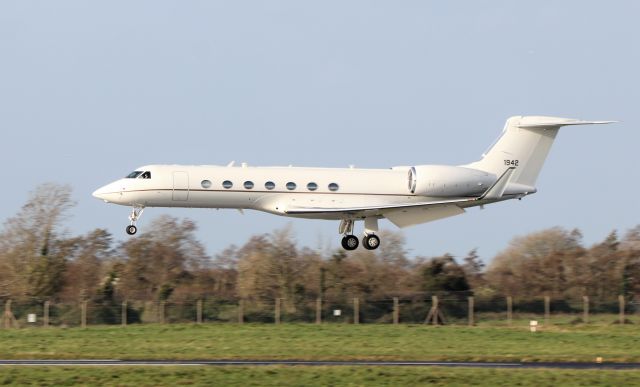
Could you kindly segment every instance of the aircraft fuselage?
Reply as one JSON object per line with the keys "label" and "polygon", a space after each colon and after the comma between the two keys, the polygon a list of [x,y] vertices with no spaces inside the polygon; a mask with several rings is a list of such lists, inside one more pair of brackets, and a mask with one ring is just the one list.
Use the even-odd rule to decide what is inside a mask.
{"label": "aircraft fuselage", "polygon": [[405,227],[462,214],[466,208],[515,198],[519,199],[536,192],[535,183],[560,127],[590,124],[606,124],[612,121],[589,121],[543,116],[515,116],[508,119],[501,135],[480,160],[463,166],[429,165],[405,166],[383,169],[280,167],[218,166],[150,165],[139,168],[129,175],[94,191],[93,196],[108,202],[132,207],[127,234],[134,235],[137,230],[135,224],[146,207],[230,208],[257,210],[283,216],[318,219],[341,220],[338,233],[343,234],[342,245],[347,250],[356,249],[360,241],[353,235],[354,221],[364,220],[363,246],[369,250],[379,247],[378,220],[385,217],[398,227]]}

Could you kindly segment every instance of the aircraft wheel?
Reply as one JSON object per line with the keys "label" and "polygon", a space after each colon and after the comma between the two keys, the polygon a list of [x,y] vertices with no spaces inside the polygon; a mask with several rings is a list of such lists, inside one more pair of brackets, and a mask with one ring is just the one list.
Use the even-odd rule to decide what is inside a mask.
{"label": "aircraft wheel", "polygon": [[341,242],[344,249],[349,251],[354,250],[358,247],[359,243],[358,238],[352,235],[346,235],[342,240]]}
{"label": "aircraft wheel", "polygon": [[380,244],[380,238],[376,235],[372,234],[370,235],[366,235],[363,239],[363,245],[366,249],[370,250],[374,250],[378,248]]}
{"label": "aircraft wheel", "polygon": [[128,235],[132,235],[136,234],[137,230],[137,227],[133,225],[130,225],[126,227],[126,232]]}

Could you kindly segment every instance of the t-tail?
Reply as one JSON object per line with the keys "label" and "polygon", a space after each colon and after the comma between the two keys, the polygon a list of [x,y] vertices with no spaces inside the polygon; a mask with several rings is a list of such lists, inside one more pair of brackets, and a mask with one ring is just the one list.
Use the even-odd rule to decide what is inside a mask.
{"label": "t-tail", "polygon": [[605,124],[617,121],[587,121],[563,118],[542,116],[514,116],[507,120],[502,134],[497,140],[483,155],[482,159],[464,166],[492,173],[499,177],[503,175],[509,168],[513,168],[509,181],[509,186],[535,189],[536,181],[560,127],[574,125]]}

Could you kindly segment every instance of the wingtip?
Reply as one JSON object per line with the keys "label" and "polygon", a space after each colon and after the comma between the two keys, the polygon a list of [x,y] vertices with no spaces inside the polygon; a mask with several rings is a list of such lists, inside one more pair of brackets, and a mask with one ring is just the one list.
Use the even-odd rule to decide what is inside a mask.
{"label": "wingtip", "polygon": [[594,124],[608,124],[615,123],[619,123],[622,121],[612,120],[607,120],[605,121],[592,121],[589,123]]}

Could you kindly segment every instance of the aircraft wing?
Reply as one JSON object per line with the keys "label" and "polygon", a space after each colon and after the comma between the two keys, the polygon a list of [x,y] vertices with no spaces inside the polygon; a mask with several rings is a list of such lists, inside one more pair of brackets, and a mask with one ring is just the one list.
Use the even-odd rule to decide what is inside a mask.
{"label": "aircraft wing", "polygon": [[475,202],[485,199],[497,199],[501,198],[515,168],[510,166],[480,197],[461,198],[433,201],[364,206],[344,207],[290,207],[285,212],[289,215],[304,215],[323,214],[342,215],[346,217],[360,217],[375,216],[387,218],[398,227],[405,227],[423,223],[461,214],[465,212],[458,204]]}
{"label": "aircraft wing", "polygon": [[403,204],[370,206],[335,208],[331,208],[311,207],[307,208],[297,207],[289,208],[286,213],[292,215],[303,215],[324,214],[341,215],[345,217],[365,217],[369,216],[384,217],[388,219],[397,226],[401,228],[432,221],[464,213],[465,211],[456,204],[478,201],[478,198],[463,198],[459,199],[425,202],[419,202]]}
{"label": "aircraft wing", "polygon": [[372,211],[383,213],[384,212],[395,210],[416,208],[428,206],[434,206],[459,203],[476,201],[478,198],[461,198],[463,199],[458,199],[438,201],[420,202],[383,205],[362,206],[348,207],[291,207],[285,211],[286,214],[295,215],[317,214],[326,213],[353,215],[361,212]]}

